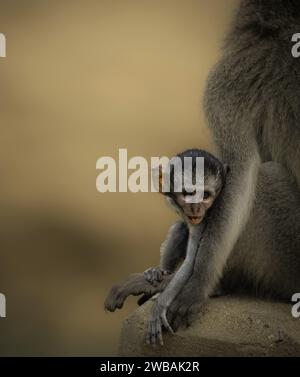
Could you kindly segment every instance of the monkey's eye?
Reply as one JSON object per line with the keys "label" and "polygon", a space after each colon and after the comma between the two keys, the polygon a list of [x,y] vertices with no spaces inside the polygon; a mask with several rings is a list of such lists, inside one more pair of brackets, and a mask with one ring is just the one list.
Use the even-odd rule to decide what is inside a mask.
{"label": "monkey's eye", "polygon": [[208,191],[204,191],[203,198],[204,199],[208,199],[210,197],[210,193]]}

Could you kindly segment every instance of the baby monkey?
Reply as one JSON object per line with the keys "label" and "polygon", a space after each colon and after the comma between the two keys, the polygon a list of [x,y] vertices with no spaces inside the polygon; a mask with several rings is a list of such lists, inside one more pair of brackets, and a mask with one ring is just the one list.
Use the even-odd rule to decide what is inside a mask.
{"label": "baby monkey", "polygon": [[[145,279],[154,285],[162,281],[165,275],[176,272],[164,291],[160,293],[153,306],[148,327],[146,340],[148,344],[155,344],[159,342],[163,346],[162,327],[165,327],[168,331],[173,332],[167,320],[167,312],[170,305],[192,274],[195,258],[201,247],[201,236],[209,217],[209,211],[218,197],[225,184],[226,176],[228,169],[215,157],[207,152],[197,149],[192,149],[179,154],[175,157],[181,160],[182,171],[175,169],[171,159],[168,169],[169,191],[163,192],[161,188],[165,177],[161,168],[159,169],[160,191],[172,207],[178,213],[182,220],[171,226],[166,239],[161,246],[161,257],[159,267],[149,268],[144,273]],[[187,166],[191,171],[192,182],[187,182]],[[197,187],[198,182],[196,178],[203,176],[201,187]],[[181,182],[181,191],[177,190],[176,182]],[[204,165],[198,164],[199,160],[204,161]],[[185,164],[188,159],[191,164]]]}

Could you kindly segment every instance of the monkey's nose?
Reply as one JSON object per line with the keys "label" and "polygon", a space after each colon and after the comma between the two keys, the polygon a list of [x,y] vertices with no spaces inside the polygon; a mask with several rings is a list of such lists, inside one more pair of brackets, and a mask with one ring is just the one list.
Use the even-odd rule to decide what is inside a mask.
{"label": "monkey's nose", "polygon": [[191,208],[193,215],[198,216],[200,215],[200,210],[199,206],[195,206],[195,205],[191,207]]}

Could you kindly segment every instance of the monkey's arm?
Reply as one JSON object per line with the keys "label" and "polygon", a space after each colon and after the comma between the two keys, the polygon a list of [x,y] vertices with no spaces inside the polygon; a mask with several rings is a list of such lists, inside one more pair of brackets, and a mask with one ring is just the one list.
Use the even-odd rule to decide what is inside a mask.
{"label": "monkey's arm", "polygon": [[260,161],[257,150],[255,138],[250,127],[246,130],[238,130],[237,124],[229,134],[236,132],[233,139],[225,140],[223,133],[225,128],[229,128],[231,123],[218,125],[219,128],[214,130],[221,154],[221,160],[230,166],[230,172],[227,177],[225,186],[211,209],[201,242],[201,250],[197,253],[192,274],[188,282],[170,305],[167,315],[168,320],[175,331],[183,322],[189,324],[194,318],[194,314],[198,313],[203,303],[213,292],[218,283],[227,260],[241,232],[249,217],[253,205],[256,182]]}
{"label": "monkey's arm", "polygon": [[168,274],[174,272],[180,262],[185,258],[189,233],[187,225],[183,221],[179,221],[171,226],[168,232],[166,240],[162,243],[160,251],[161,255],[159,267],[154,267],[147,269],[144,273],[145,279],[151,283],[155,284],[163,279],[163,276]]}
{"label": "monkey's arm", "polygon": [[187,225],[183,221],[179,221],[171,226],[166,239],[161,246],[160,253],[161,251],[160,267],[164,270],[170,272],[174,272],[180,261],[184,259],[186,254],[189,233]]}
{"label": "monkey's arm", "polygon": [[192,274],[194,266],[196,255],[199,250],[201,237],[204,229],[204,223],[200,223],[199,225],[195,225],[190,229],[187,248],[186,258],[162,293],[158,297],[155,302],[152,309],[147,332],[147,344],[155,344],[159,341],[161,345],[163,345],[162,330],[162,325],[168,330],[172,332],[173,331],[168,322],[166,316],[169,306],[182,289]]}

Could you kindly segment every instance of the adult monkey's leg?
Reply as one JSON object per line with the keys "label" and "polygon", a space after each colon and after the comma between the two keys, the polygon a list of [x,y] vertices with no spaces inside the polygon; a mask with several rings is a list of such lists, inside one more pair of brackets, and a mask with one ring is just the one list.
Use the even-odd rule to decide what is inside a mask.
{"label": "adult monkey's leg", "polygon": [[117,309],[121,309],[123,307],[124,303],[128,297],[132,295],[135,296],[143,295],[147,297],[144,302],[156,294],[162,292],[169,283],[173,277],[173,273],[164,277],[164,279],[155,286],[154,286],[145,279],[143,273],[134,273],[130,275],[122,282],[113,286],[110,291],[105,300],[104,307],[107,311],[113,312]]}

